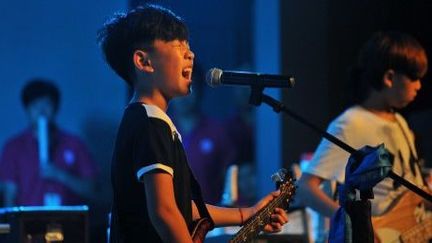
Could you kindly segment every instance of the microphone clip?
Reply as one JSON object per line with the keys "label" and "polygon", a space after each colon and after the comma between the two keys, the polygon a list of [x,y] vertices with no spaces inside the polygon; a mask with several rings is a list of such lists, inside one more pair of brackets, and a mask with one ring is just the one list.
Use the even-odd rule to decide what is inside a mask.
{"label": "microphone clip", "polygon": [[251,89],[251,93],[249,99],[249,104],[256,106],[260,106],[262,102],[262,99],[264,87],[260,86],[252,86]]}

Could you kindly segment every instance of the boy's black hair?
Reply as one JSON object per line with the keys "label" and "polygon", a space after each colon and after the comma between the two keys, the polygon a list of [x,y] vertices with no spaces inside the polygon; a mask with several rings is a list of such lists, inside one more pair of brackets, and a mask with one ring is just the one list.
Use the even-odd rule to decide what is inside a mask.
{"label": "boy's black hair", "polygon": [[98,32],[98,40],[103,52],[105,58],[110,67],[132,87],[134,80],[134,72],[133,55],[134,51],[138,49],[151,50],[153,42],[156,40],[170,41],[175,40],[188,40],[189,33],[186,25],[182,19],[171,11],[158,5],[151,5],[147,5],[138,7],[126,13],[119,13],[105,23],[104,27]]}
{"label": "boy's black hair", "polygon": [[355,95],[357,102],[361,102],[368,96],[370,89],[379,90],[383,89],[383,84],[382,79],[385,72],[391,69],[399,73],[407,75],[410,79],[415,80],[423,78],[426,73],[428,67],[428,63],[425,51],[421,45],[416,39],[409,35],[401,32],[390,31],[388,32],[377,32],[368,40],[360,51],[356,65],[351,69],[351,76],[355,90]]}
{"label": "boy's black hair", "polygon": [[57,111],[60,101],[60,93],[57,87],[53,83],[52,81],[45,79],[39,78],[35,78],[30,80],[23,88],[21,92],[21,98],[23,106],[26,108],[35,100],[42,97],[47,97],[51,99],[54,105],[54,110]]}

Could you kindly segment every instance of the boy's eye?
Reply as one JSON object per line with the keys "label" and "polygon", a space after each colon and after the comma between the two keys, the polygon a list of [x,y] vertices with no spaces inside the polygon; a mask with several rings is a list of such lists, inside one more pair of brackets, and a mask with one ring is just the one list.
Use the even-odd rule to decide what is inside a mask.
{"label": "boy's eye", "polygon": [[181,51],[185,51],[189,50],[189,46],[181,45],[177,45],[173,47],[175,47],[175,48],[180,50]]}
{"label": "boy's eye", "polygon": [[173,44],[173,46],[177,48],[187,49],[191,48],[189,47],[189,43],[185,41],[181,41],[183,42],[178,42]]}

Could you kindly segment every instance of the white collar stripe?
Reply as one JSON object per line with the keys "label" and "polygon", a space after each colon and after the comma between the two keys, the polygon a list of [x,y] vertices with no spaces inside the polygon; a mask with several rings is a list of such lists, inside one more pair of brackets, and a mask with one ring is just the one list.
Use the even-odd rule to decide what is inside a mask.
{"label": "white collar stripe", "polygon": [[154,118],[160,119],[166,122],[169,126],[170,127],[173,140],[174,140],[175,136],[176,133],[180,141],[182,141],[181,135],[180,134],[176,128],[174,124],[167,114],[158,107],[154,105],[142,104],[145,108],[148,116]]}

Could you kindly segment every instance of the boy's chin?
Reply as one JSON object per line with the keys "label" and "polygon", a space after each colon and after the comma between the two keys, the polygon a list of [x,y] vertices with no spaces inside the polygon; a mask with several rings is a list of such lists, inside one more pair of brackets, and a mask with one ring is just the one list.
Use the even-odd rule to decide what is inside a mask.
{"label": "boy's chin", "polygon": [[186,86],[188,87],[184,87],[184,89],[178,90],[177,91],[173,96],[172,98],[178,97],[182,97],[190,95],[192,91],[192,86],[190,85]]}
{"label": "boy's chin", "polygon": [[399,109],[405,108],[406,107],[411,104],[414,100],[413,99],[411,100],[407,100],[399,102],[398,104],[394,106],[394,108]]}
{"label": "boy's chin", "polygon": [[192,86],[190,85],[189,84],[187,88],[184,93],[180,96],[186,96],[190,95],[193,91],[192,90]]}
{"label": "boy's chin", "polygon": [[191,92],[191,88],[190,88],[186,90],[185,91],[180,93],[177,95],[175,96],[179,97],[182,97],[190,95],[192,91]]}

